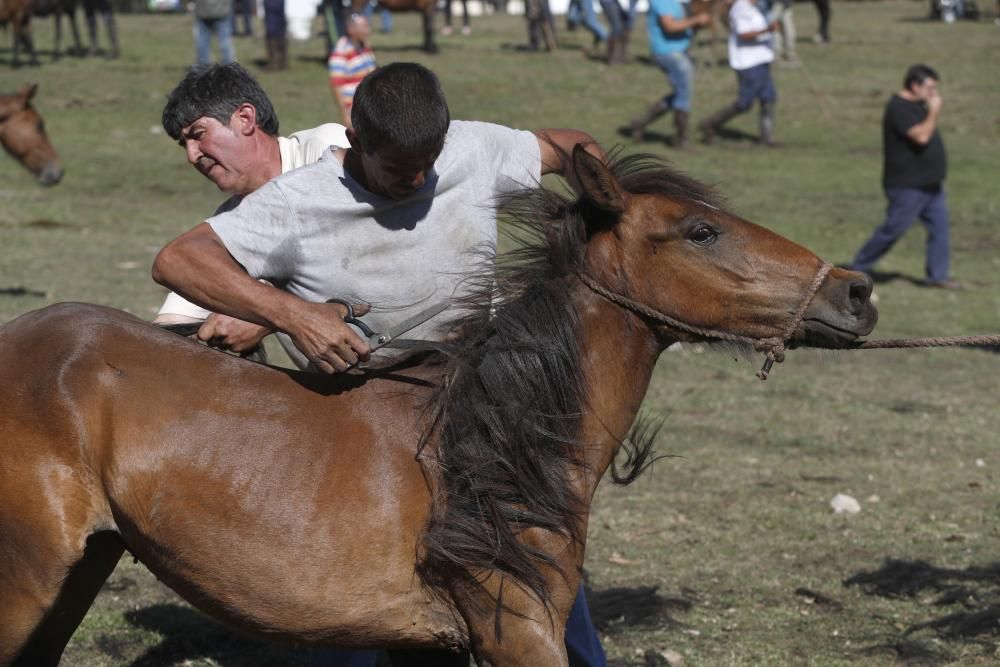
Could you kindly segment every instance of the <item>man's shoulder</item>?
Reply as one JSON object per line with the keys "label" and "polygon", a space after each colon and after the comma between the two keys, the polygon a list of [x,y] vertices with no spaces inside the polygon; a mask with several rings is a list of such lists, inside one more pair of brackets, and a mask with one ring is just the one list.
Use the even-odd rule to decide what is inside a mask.
{"label": "man's shoulder", "polygon": [[317,143],[327,146],[332,145],[342,148],[348,147],[349,144],[346,133],[346,127],[337,123],[326,123],[315,127],[298,131],[291,134],[288,139],[292,141],[296,141],[303,144],[308,143],[312,144]]}

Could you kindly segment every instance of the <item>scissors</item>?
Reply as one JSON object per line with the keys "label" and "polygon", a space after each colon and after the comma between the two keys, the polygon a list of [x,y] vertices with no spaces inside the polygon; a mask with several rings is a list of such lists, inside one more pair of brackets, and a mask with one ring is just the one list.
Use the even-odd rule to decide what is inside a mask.
{"label": "scissors", "polygon": [[450,307],[450,302],[442,301],[420,311],[405,320],[383,332],[375,332],[364,322],[355,316],[352,305],[343,300],[337,299],[329,299],[327,303],[338,303],[346,307],[347,313],[343,319],[345,323],[353,325],[360,329],[366,338],[371,351],[388,346],[392,346],[393,342],[401,335],[424,323]]}

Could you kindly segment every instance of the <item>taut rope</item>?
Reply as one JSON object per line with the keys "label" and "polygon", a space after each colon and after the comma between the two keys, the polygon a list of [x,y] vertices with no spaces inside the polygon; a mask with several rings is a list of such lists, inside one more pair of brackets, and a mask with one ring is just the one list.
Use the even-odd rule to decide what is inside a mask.
{"label": "taut rope", "polygon": [[[824,262],[820,267],[806,295],[795,314],[778,337],[756,338],[695,326],[644,305],[616,292],[606,289],[587,273],[581,271],[577,274],[583,283],[594,292],[614,303],[641,316],[670,326],[679,330],[713,339],[751,344],[755,350],[766,352],[766,360],[756,376],[765,381],[774,363],[783,361],[787,343],[803,319],[806,310],[833,266]],[[980,335],[876,340],[857,342],[841,348],[822,348],[818,349],[849,350],[957,347],[1000,346],[1000,335]]]}

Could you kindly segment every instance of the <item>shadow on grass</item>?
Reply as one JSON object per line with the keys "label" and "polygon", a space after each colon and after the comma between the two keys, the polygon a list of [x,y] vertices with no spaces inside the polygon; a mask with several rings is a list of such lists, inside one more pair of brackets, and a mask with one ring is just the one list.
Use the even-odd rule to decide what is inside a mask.
{"label": "shadow on grass", "polygon": [[657,592],[658,588],[654,586],[640,586],[634,588],[620,587],[597,590],[585,586],[585,591],[593,624],[598,631],[612,634],[632,626],[661,627],[681,628],[686,625],[670,616],[672,612],[688,612],[694,604],[690,599],[678,597],[665,597]]}
{"label": "shadow on grass", "polygon": [[[125,618],[132,626],[154,632],[163,636],[163,640],[131,663],[131,667],[159,667],[163,665],[186,664],[190,661],[210,659],[216,664],[225,667],[266,667],[282,665],[307,665],[308,651],[240,635],[193,609],[174,604],[158,604],[126,613]],[[111,639],[104,637],[97,640],[101,650],[113,658],[117,652],[121,657],[121,652]]]}
{"label": "shadow on grass", "polygon": [[912,561],[887,559],[879,570],[860,572],[843,581],[844,586],[858,586],[867,594],[892,599],[910,598],[930,594],[936,597],[928,605],[943,609],[956,606],[961,607],[956,611],[949,611],[935,618],[908,626],[897,640],[865,648],[864,654],[891,652],[898,658],[911,661],[944,661],[951,658],[927,642],[913,636],[925,630],[930,630],[937,639],[977,644],[983,647],[983,655],[995,655],[1000,645],[996,640],[1000,638],[1000,562],[960,569],[939,567],[924,561]]}
{"label": "shadow on grass", "polygon": [[[126,621],[134,627],[153,632],[163,637],[162,641],[131,662],[129,667],[156,667],[207,660],[223,667],[268,667],[282,665],[307,665],[309,657],[309,650],[243,636],[189,607],[166,603],[145,607],[125,614]],[[686,625],[671,617],[672,613],[689,611],[693,605],[692,600],[680,597],[668,597],[658,594],[656,586],[640,586],[635,588],[622,587],[599,590],[585,589],[594,625],[600,632],[613,634],[634,626],[682,628]],[[116,661],[125,661],[128,647],[112,637],[103,634],[95,640],[102,653]],[[384,655],[379,655],[379,665],[391,664]]]}

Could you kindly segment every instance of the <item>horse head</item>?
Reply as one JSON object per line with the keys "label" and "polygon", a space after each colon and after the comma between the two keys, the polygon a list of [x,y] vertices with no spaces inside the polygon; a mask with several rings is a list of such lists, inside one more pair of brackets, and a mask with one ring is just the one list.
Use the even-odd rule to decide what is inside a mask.
{"label": "horse head", "polygon": [[0,96],[0,142],[7,151],[35,176],[44,187],[54,185],[60,181],[64,173],[58,154],[47,137],[43,120],[30,102],[37,90],[37,83],[25,86],[15,94]]}
{"label": "horse head", "polygon": [[829,266],[810,251],[789,240],[724,210],[711,188],[662,167],[651,167],[643,155],[622,159],[612,168],[578,146],[573,155],[574,170],[582,192],[580,202],[588,239],[582,276],[589,286],[642,316],[651,326],[664,346],[676,341],[719,340],[748,344],[780,361],[786,344],[843,347],[873,330],[878,314],[870,300],[872,282],[863,274]]}

